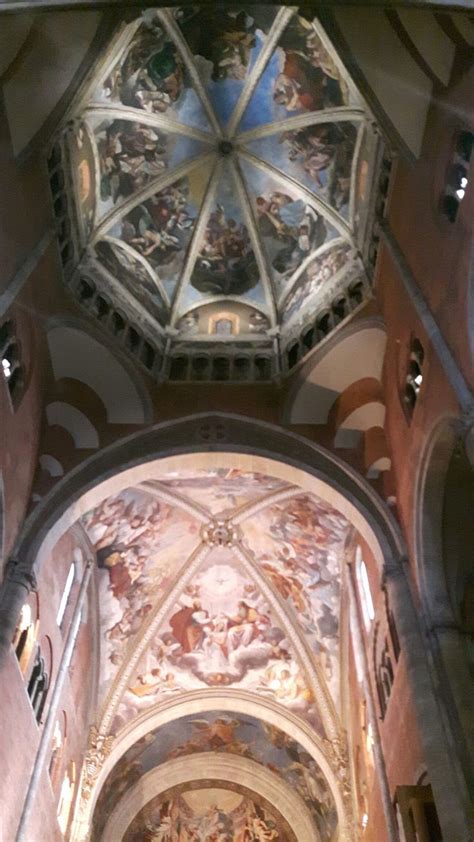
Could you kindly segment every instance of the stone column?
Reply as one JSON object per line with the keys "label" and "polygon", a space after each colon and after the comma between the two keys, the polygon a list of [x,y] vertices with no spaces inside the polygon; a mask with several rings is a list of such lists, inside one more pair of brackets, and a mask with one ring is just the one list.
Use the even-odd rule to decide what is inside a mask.
{"label": "stone column", "polygon": [[34,572],[19,559],[10,559],[6,566],[5,576],[0,589],[0,667],[10,651],[11,644],[15,633],[16,626],[21,609],[31,591],[36,590],[37,584]]}
{"label": "stone column", "polygon": [[433,680],[432,657],[423,627],[424,620],[416,611],[410,584],[406,558],[385,566],[384,575],[389,600],[395,619],[402,653],[405,658],[419,732],[444,839],[450,842],[473,842],[472,814],[468,790],[459,760],[455,741],[448,724],[438,688]]}

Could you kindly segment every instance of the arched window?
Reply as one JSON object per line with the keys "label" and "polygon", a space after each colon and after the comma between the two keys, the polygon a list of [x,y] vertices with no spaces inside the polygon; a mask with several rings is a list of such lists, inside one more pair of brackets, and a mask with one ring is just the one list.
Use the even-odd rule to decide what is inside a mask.
{"label": "arched window", "polygon": [[394,680],[394,673],[387,639],[385,638],[381,651],[375,665],[375,672],[377,691],[382,719],[384,719],[387,709],[392,687]]}
{"label": "arched window", "polygon": [[356,550],[356,573],[359,592],[365,626],[369,629],[375,615],[373,602],[369,582],[367,568],[362,556],[361,548],[358,546]]}
{"label": "arched window", "polygon": [[468,187],[469,164],[474,146],[474,132],[467,130],[458,132],[455,147],[447,173],[444,193],[442,197],[441,205],[443,213],[451,223],[455,222],[459,208]]}
{"label": "arched window", "polygon": [[21,363],[21,350],[15,334],[14,323],[10,320],[6,320],[0,327],[0,351],[1,365],[0,376],[2,376],[6,384],[13,408],[16,408],[22,395],[24,383],[24,372]]}
{"label": "arched window", "polygon": [[56,620],[58,626],[61,627],[64,616],[68,603],[72,587],[75,579],[76,570],[76,566],[73,560],[70,566],[64,589],[62,595],[58,609]]}
{"label": "arched window", "polygon": [[49,675],[46,670],[46,666],[44,658],[42,654],[40,646],[38,646],[33,667],[27,687],[27,692],[30,699],[37,723],[41,722],[42,715],[44,708],[49,687]]}
{"label": "arched window", "polygon": [[59,798],[57,810],[57,818],[59,826],[63,835],[65,835],[68,828],[72,804],[74,795],[76,779],[76,770],[75,763],[72,761],[64,775]]}
{"label": "arched window", "polygon": [[23,605],[20,615],[12,643],[22,674],[25,675],[27,671],[34,645],[38,632],[39,625],[37,619],[34,615],[33,609],[31,604],[28,602]]}
{"label": "arched window", "polygon": [[410,421],[420,393],[424,378],[423,365],[425,356],[423,347],[421,342],[415,338],[411,341],[405,381],[403,399],[407,414]]}

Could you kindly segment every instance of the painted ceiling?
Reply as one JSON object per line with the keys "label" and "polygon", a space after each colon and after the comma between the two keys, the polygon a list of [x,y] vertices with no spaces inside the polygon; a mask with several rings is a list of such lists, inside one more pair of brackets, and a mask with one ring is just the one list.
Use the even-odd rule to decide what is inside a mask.
{"label": "painted ceiling", "polygon": [[260,6],[200,7],[147,10],[133,22],[122,27],[77,103],[64,136],[78,210],[80,273],[93,277],[122,303],[127,300],[155,322],[157,335],[167,335],[180,342],[244,340],[258,344],[302,322],[365,272],[361,261],[377,147],[371,116],[318,22],[309,19],[293,7]]}
{"label": "painted ceiling", "polygon": [[148,734],[136,743],[124,754],[107,779],[96,806],[93,837],[96,842],[100,839],[107,820],[125,792],[151,770],[172,759],[209,752],[230,754],[251,759],[275,773],[300,795],[310,812],[321,842],[331,842],[337,823],[337,815],[333,797],[324,776],[315,761],[298,742],[276,727],[249,715],[233,714],[223,711],[214,711],[195,715],[190,715],[161,726]]}
{"label": "painted ceiling", "polygon": [[183,787],[177,791],[157,796],[143,808],[131,824],[123,838],[123,842],[154,842],[161,839],[171,842],[196,842],[203,840],[222,842],[245,842],[253,837],[274,842],[296,842],[296,837],[287,824],[277,812],[253,794],[249,795],[240,786],[229,790],[215,784],[190,788]]}
{"label": "painted ceiling", "polygon": [[[291,792],[296,791],[307,806],[315,829],[314,838],[329,842],[337,838],[338,814],[325,775],[313,756],[289,733],[277,727],[268,716],[268,705],[281,722],[299,722],[336,770],[342,718],[340,697],[341,657],[341,574],[350,523],[327,502],[284,479],[235,467],[164,468],[142,483],[113,494],[82,517],[82,524],[97,554],[97,594],[100,607],[100,679],[97,729],[120,741],[156,712],[181,708],[173,722],[151,729],[120,757],[101,791],[94,822],[97,840],[118,803],[143,775],[173,759],[210,752],[246,758],[279,775]],[[198,829],[198,819],[184,807],[181,791],[152,801],[128,829],[123,839],[146,838],[151,826],[156,839],[170,840],[174,837],[158,834],[159,823],[177,810]],[[236,822],[226,839],[240,839],[242,817],[252,814],[249,806],[230,813]],[[225,697],[227,706],[203,713],[201,701]],[[275,840],[293,839],[281,825]],[[232,713],[236,706],[244,700],[246,713]],[[197,704],[198,714],[186,715],[190,704]]]}
{"label": "painted ceiling", "polygon": [[323,736],[326,730],[324,719],[339,707],[339,633],[340,565],[349,524],[342,515],[314,495],[272,477],[231,468],[176,473],[122,491],[83,517],[83,524],[97,552],[102,630],[101,657],[101,694],[105,711],[116,732],[153,704],[196,690],[211,688],[234,688],[269,698],[306,719]]}

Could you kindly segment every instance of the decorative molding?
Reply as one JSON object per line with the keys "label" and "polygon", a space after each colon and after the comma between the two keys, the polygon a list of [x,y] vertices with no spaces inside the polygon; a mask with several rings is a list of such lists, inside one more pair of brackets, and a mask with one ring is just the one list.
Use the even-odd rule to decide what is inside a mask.
{"label": "decorative molding", "polygon": [[85,801],[89,800],[97,779],[106,759],[111,752],[115,737],[112,735],[106,735],[100,732],[96,726],[92,725],[90,729],[86,752],[84,757],[83,772],[81,782],[81,799]]}

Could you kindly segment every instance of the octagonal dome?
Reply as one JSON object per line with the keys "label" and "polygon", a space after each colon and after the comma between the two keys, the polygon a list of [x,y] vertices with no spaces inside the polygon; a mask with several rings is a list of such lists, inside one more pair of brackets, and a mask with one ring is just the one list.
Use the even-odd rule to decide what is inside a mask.
{"label": "octagonal dome", "polygon": [[131,23],[122,25],[69,114],[49,161],[66,278],[82,300],[115,334],[126,333],[130,349],[160,375],[178,379],[271,379],[291,363],[292,348],[297,344],[296,359],[361,304],[370,290],[362,259],[367,245],[374,178],[380,152],[372,118],[319,23],[291,7],[255,6],[148,9]]}

